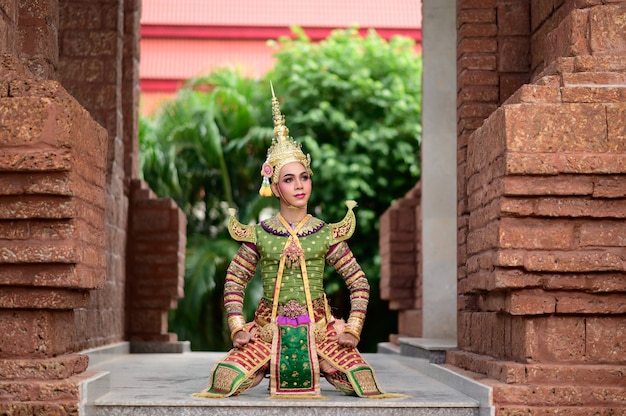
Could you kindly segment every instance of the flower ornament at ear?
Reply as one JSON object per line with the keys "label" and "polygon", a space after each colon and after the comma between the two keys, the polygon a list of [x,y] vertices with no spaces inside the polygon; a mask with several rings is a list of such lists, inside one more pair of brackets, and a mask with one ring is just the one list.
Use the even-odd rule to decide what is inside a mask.
{"label": "flower ornament at ear", "polygon": [[262,185],[259,191],[259,195],[263,197],[268,197],[272,196],[272,193],[270,183],[270,179],[272,176],[274,170],[270,163],[266,161],[262,166],[261,174],[263,177]]}

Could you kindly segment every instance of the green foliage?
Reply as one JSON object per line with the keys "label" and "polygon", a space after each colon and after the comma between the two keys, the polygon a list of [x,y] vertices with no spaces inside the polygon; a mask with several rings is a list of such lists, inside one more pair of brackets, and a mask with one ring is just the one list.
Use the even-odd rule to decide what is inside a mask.
{"label": "green foliage", "polygon": [[[140,162],[144,178],[158,195],[173,197],[188,218],[188,241],[185,280],[185,296],[170,316],[170,327],[183,339],[191,340],[193,349],[227,350],[230,346],[223,310],[222,290],[226,268],[237,247],[226,231],[226,208],[233,206],[239,209],[238,217],[244,222],[256,221],[264,208],[278,208],[275,199],[258,197],[260,181],[259,171],[272,136],[269,80],[272,80],[291,134],[311,154],[314,186],[309,208],[312,214],[334,223],[346,214],[345,199],[357,200],[358,227],[350,245],[370,281],[372,292],[368,317],[360,346],[363,351],[371,351],[394,330],[395,316],[379,298],[378,218],[396,198],[403,196],[419,179],[419,152],[421,128],[421,59],[415,55],[413,41],[398,37],[387,42],[372,31],[362,38],[356,28],[334,31],[327,40],[313,44],[300,29],[294,28],[295,39],[283,38],[275,42],[277,64],[263,82],[242,78],[233,71],[225,70],[192,80],[152,118],[140,120]],[[349,309],[348,297],[343,280],[329,269],[325,288],[336,313],[345,317]],[[246,306],[249,320],[260,294],[260,281],[256,276],[248,288]]]}

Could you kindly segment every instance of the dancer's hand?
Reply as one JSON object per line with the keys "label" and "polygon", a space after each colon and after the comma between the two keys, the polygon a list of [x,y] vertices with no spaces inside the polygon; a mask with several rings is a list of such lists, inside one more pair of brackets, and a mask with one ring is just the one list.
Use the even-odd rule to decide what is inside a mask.
{"label": "dancer's hand", "polygon": [[358,340],[353,334],[345,332],[341,333],[337,336],[337,340],[338,344],[344,347],[352,348],[356,347],[358,343]]}
{"label": "dancer's hand", "polygon": [[236,333],[233,339],[233,345],[235,348],[239,348],[245,346],[251,339],[251,334],[247,331],[242,330]]}

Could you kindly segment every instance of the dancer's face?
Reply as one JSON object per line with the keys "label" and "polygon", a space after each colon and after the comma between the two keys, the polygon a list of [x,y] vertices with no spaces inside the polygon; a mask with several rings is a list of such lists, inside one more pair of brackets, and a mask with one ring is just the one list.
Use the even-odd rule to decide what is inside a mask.
{"label": "dancer's face", "polygon": [[309,174],[303,165],[298,162],[291,162],[283,166],[280,171],[278,183],[272,185],[273,192],[282,200],[280,201],[290,207],[305,208],[311,195],[312,187],[312,183]]}

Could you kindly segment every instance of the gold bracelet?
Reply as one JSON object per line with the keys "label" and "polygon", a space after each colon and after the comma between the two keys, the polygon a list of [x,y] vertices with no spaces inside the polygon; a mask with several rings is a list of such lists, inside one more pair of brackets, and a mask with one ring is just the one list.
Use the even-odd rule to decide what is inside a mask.
{"label": "gold bracelet", "polygon": [[239,332],[244,330],[245,328],[245,326],[240,326],[242,327],[238,327],[232,330],[231,331],[230,336],[232,342],[234,340],[234,336]]}
{"label": "gold bracelet", "polygon": [[360,341],[360,334],[356,331],[347,327],[346,327],[343,332],[346,333],[348,333],[354,336],[357,340],[358,341]]}

